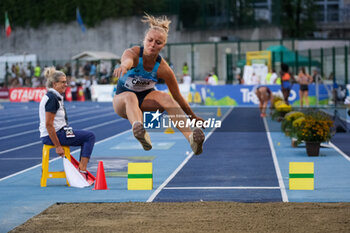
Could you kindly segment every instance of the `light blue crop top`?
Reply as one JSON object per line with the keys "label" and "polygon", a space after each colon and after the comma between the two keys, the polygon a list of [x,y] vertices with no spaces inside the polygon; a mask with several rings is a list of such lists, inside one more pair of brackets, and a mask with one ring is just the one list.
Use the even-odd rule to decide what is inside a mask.
{"label": "light blue crop top", "polygon": [[143,47],[140,47],[140,52],[138,65],[137,66],[130,69],[124,76],[120,78],[118,82],[118,86],[121,85],[121,87],[136,92],[140,92],[154,88],[154,87],[158,80],[157,75],[157,71],[159,67],[161,61],[161,57],[162,56],[158,55],[154,68],[151,72],[146,71],[143,66]]}

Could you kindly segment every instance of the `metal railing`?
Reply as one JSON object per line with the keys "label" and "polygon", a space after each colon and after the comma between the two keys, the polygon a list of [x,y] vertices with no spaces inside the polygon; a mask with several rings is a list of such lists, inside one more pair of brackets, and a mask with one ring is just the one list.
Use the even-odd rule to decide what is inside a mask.
{"label": "metal railing", "polygon": [[[297,50],[299,40],[288,39],[290,40],[264,40],[242,41],[205,42],[197,43],[170,43],[166,45],[161,54],[171,65],[179,80],[182,76],[182,69],[185,62],[188,64],[189,72],[194,82],[203,83],[209,72],[213,72],[218,76],[220,83],[235,83],[236,80],[237,70],[243,71],[245,60],[246,52],[267,50],[273,46],[283,46],[290,51],[278,51],[272,52],[272,66],[278,73],[281,62],[286,62],[286,57],[291,56],[295,58],[289,58],[291,71],[296,74],[301,66],[305,67],[307,71],[310,75],[313,69],[317,68],[324,79],[333,79],[340,84],[348,84],[349,80],[349,49],[350,41],[345,41],[346,46],[331,47],[315,49]],[[43,67],[52,65],[64,68],[64,64],[70,64],[71,68],[71,75],[77,78],[82,78],[78,68],[86,63],[84,61],[60,60],[44,61],[38,61],[43,71]],[[96,80],[100,82],[102,78],[109,77],[102,82],[113,83],[113,78],[111,75],[117,62],[116,60],[104,61],[108,62],[107,73],[97,69]],[[2,75],[6,72],[5,67],[8,66],[7,71],[7,78],[13,77],[10,75],[11,64],[0,64]],[[0,81],[8,86],[8,80],[4,79],[4,75],[1,76]],[[309,39],[308,43],[319,43],[317,42]],[[326,39],[322,42],[328,42]]]}

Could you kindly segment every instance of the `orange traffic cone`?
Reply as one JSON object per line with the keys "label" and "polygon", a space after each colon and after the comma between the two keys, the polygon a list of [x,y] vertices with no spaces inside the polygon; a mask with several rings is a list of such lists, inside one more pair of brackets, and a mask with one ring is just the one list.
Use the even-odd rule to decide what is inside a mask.
{"label": "orange traffic cone", "polygon": [[107,186],[105,175],[103,164],[103,161],[99,161],[97,172],[95,186],[93,190],[104,190],[108,189]]}

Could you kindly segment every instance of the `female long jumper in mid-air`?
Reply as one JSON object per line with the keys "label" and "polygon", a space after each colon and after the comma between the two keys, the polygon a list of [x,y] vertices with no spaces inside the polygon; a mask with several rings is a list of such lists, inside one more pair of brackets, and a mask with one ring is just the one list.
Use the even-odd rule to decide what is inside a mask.
{"label": "female long jumper in mid-air", "polygon": [[[173,122],[186,121],[186,114],[191,120],[200,121],[205,121],[203,119],[195,115],[189,105],[180,93],[179,87],[174,73],[165,60],[159,54],[166,44],[167,40],[170,21],[165,17],[156,18],[146,14],[142,21],[151,25],[146,32],[142,47],[136,46],[125,50],[122,56],[120,67],[114,70],[114,76],[119,78],[116,93],[113,100],[113,106],[116,113],[120,116],[129,120],[132,126],[132,130],[135,137],[141,144],[145,150],[150,150],[152,146],[150,138],[142,123],[143,121],[143,111],[149,111],[166,110],[169,116]],[[195,155],[201,154],[203,150],[203,144],[205,137],[203,132],[199,127],[192,130],[188,126],[181,127],[176,123],[178,128],[189,142]],[[159,78],[163,79],[168,87],[172,97],[167,93],[155,90],[154,88]]]}

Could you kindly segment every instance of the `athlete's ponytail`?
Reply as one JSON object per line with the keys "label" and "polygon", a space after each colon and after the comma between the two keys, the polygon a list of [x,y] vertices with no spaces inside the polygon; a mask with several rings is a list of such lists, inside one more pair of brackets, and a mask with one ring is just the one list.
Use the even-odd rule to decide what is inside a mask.
{"label": "athlete's ponytail", "polygon": [[166,16],[159,17],[157,18],[146,13],[145,14],[145,15],[141,21],[149,24],[149,28],[146,32],[146,34],[152,29],[162,31],[165,33],[166,37],[168,36],[169,28],[169,26],[171,22]]}

